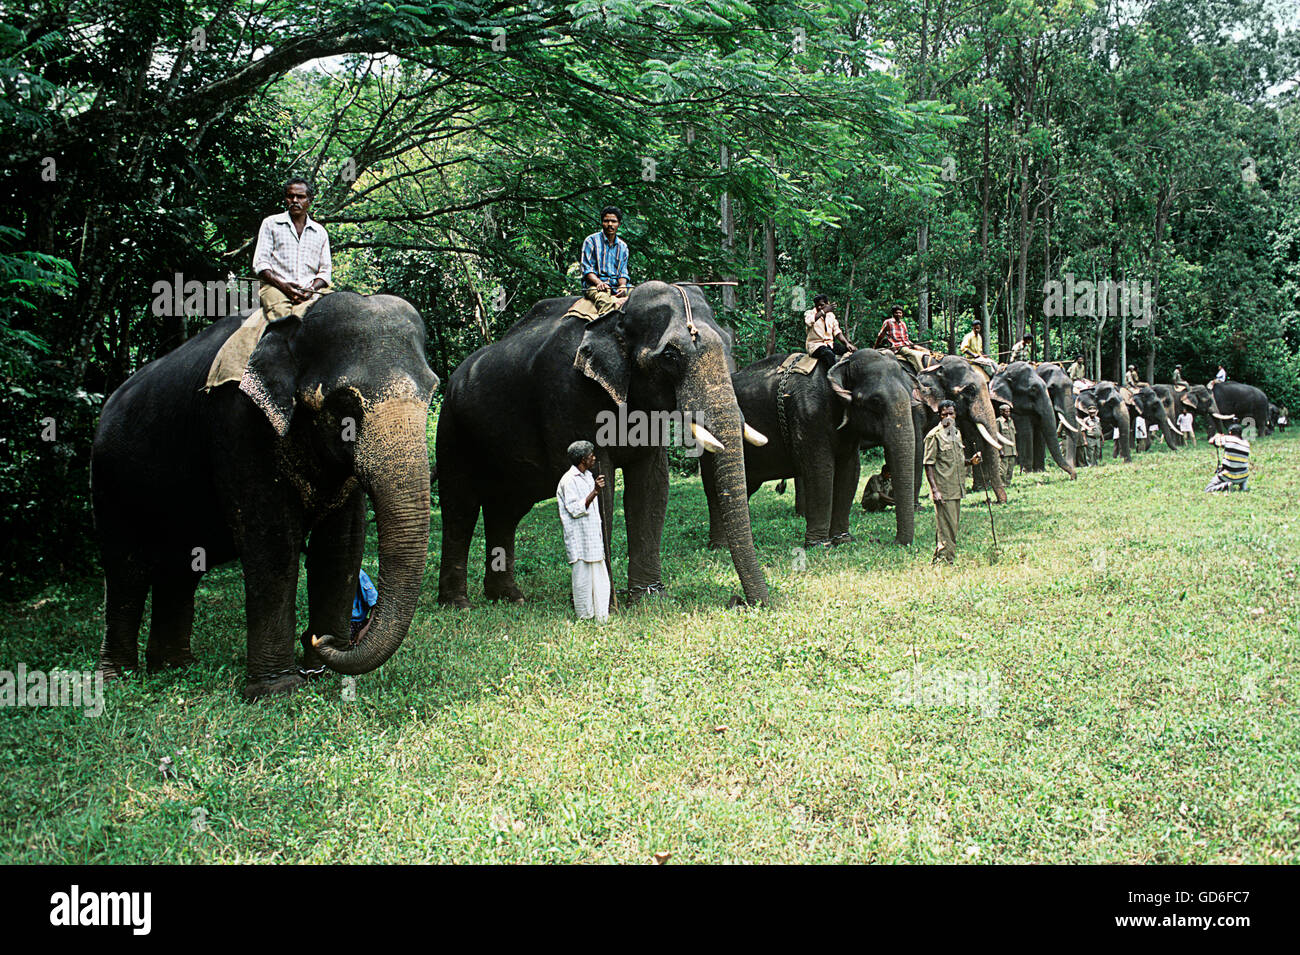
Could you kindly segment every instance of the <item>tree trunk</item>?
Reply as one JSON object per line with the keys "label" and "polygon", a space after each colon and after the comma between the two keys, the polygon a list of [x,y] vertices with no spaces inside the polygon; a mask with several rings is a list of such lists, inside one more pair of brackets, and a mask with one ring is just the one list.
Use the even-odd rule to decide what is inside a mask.
{"label": "tree trunk", "polygon": [[769,325],[769,330],[766,355],[770,356],[775,352],[777,335],[776,320],[773,313],[773,298],[775,279],[775,225],[774,218],[770,217],[765,220],[764,231],[765,280],[764,291],[764,316]]}

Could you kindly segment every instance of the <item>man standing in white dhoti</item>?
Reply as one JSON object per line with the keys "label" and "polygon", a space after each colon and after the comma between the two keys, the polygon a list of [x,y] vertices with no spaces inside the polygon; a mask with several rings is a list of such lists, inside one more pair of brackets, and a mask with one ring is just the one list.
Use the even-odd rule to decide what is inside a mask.
{"label": "man standing in white dhoti", "polygon": [[610,576],[605,560],[602,526],[599,504],[595,503],[600,490],[605,487],[605,476],[591,473],[596,463],[595,449],[592,443],[584,440],[575,442],[568,447],[567,454],[572,466],[562,477],[557,487],[557,500],[568,561],[571,566],[573,604],[578,617],[603,622],[608,619],[610,596]]}

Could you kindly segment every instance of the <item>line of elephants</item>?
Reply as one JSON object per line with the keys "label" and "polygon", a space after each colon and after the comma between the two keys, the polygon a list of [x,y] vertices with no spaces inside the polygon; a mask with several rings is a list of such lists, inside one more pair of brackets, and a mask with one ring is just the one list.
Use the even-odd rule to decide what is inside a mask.
{"label": "line of elephants", "polygon": [[[265,330],[240,382],[204,389],[208,370],[221,347],[248,315],[227,316],[134,374],[106,401],[91,451],[92,498],[106,584],[105,632],[99,666],[110,678],[139,667],[138,637],[147,596],[153,594],[145,666],[156,671],[190,664],[196,586],[206,570],[238,558],[243,566],[247,627],[246,700],[292,691],[325,667],[347,675],[373,671],[397,651],[413,621],[429,551],[431,473],[426,434],[429,405],[440,382],[426,362],[424,323],[415,308],[399,297],[338,292]],[[1071,475],[1078,410],[1100,410],[1103,426],[1120,428],[1122,454],[1129,457],[1129,406],[1108,382],[1076,396],[1059,365],[1012,363],[990,382],[962,358],[947,355],[915,373],[887,352],[861,348],[826,370],[800,375],[775,356],[736,372],[731,339],[697,286],[647,282],[631,290],[625,307],[588,323],[565,315],[574,298],[544,299],[502,338],[469,356],[450,376],[439,413],[435,456],[442,525],[439,602],[466,608],[469,548],[481,511],[485,535],[484,593],[488,599],[522,601],[514,570],[516,526],[537,502],[553,497],[571,441],[594,438],[601,412],[687,412],[703,454],[701,472],[710,514],[709,543],[729,550],[747,604],[765,603],[770,595],[752,536],[748,498],[764,481],[795,478],[809,545],[849,541],[849,516],[859,480],[859,449],[881,446],[897,487],[914,491],[896,496],[896,543],[912,543],[922,470],[922,439],[944,399],[954,400],[967,448],[985,451],[982,479],[1002,502],[996,407],[1008,402],[1023,427],[1021,459],[1041,468],[1046,454]],[[668,507],[667,447],[650,441],[597,447],[599,472],[622,471],[630,598],[662,590],[661,545]],[[366,497],[376,512],[379,563],[378,600],[360,637],[348,637],[353,595],[364,549]],[[1254,388],[1218,385],[1205,413],[1256,414]],[[1178,446],[1158,385],[1131,399]],[[299,558],[306,553],[308,622],[299,635],[295,615]],[[599,496],[609,558],[613,492]],[[1057,440],[1057,422],[1065,422],[1066,448]]]}

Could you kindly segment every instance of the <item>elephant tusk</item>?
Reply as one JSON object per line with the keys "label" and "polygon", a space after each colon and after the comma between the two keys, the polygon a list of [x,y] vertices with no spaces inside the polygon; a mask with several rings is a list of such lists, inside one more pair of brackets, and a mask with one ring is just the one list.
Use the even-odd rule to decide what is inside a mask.
{"label": "elephant tusk", "polygon": [[1058,411],[1057,413],[1061,424],[1066,428],[1076,434],[1080,433],[1080,429],[1070,424],[1064,417],[1062,413]]}
{"label": "elephant tusk", "polygon": [[1213,416],[1216,418],[1226,421],[1230,421],[1235,420],[1235,415],[1225,415],[1214,411]]}
{"label": "elephant tusk", "polygon": [[1007,448],[1015,448],[1015,443],[1006,438],[1004,435],[999,434],[998,437],[999,441]]}
{"label": "elephant tusk", "polygon": [[1000,448],[1000,441],[992,435],[982,423],[977,423],[976,427],[981,435],[989,445],[995,449]]}
{"label": "elephant tusk", "polygon": [[691,427],[691,431],[697,442],[706,450],[715,453],[725,450],[725,446],[713,435],[705,428],[692,420]]}
{"label": "elephant tusk", "polygon": [[768,443],[768,438],[760,432],[753,428],[749,424],[744,424],[744,437],[747,442],[755,446],[762,447]]}

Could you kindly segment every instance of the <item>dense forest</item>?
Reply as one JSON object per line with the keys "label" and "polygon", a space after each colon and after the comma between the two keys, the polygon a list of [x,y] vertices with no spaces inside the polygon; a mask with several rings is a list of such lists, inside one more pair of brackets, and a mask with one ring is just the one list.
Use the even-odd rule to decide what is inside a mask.
{"label": "dense forest", "polygon": [[1189,380],[1207,380],[1219,365],[1295,409],[1300,403],[1300,17],[1286,0],[969,0],[776,2],[733,0],[344,2],[141,0],[2,1],[0,35],[4,165],[0,181],[0,370],[6,386],[0,454],[8,587],[93,571],[87,472],[91,436],[102,400],[137,368],[193,335],[222,311],[210,301],[160,309],[157,283],[248,279],[259,221],[280,209],[283,180],[304,174],[317,188],[312,214],[330,229],[337,284],[407,297],[427,322],[430,366],[444,379],[468,353],[501,335],[541,297],[578,291],[577,250],[607,203],[622,206],[633,279],[736,282],[710,290],[717,312],[735,329],[740,362],[803,345],[801,313],[816,292],[829,294],[851,339],[870,346],[888,305],[903,303],[914,338],[950,349],[975,317],[985,317],[989,350],[1004,358],[1021,334],[1035,335],[1035,359],[1087,357],[1091,375],[1117,380],[1127,363],[1162,382],[1179,362]]}

